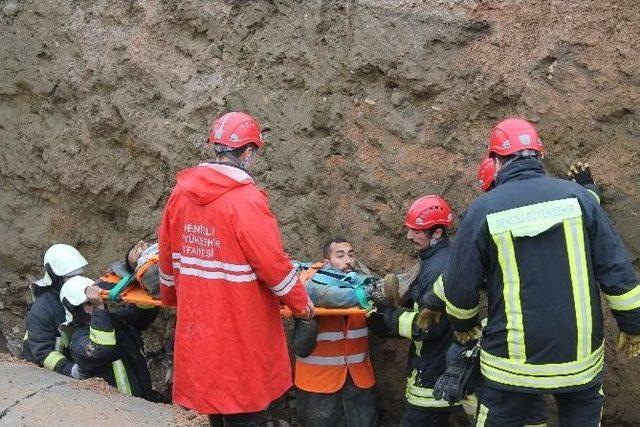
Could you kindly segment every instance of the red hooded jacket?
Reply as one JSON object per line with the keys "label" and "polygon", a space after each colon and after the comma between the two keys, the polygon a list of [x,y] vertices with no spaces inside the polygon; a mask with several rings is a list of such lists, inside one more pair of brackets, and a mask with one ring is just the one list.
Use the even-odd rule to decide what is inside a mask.
{"label": "red hooded jacket", "polygon": [[305,310],[308,298],[292,264],[284,251],[276,221],[269,208],[266,195],[256,187],[253,179],[243,170],[226,164],[210,163],[182,171],[177,176],[177,182],[166,205],[159,230],[159,260],[162,303],[177,306],[174,367],[173,402],[205,414],[230,414],[260,411],[292,386],[290,363],[285,336],[279,313],[279,300],[283,301],[295,314]]}

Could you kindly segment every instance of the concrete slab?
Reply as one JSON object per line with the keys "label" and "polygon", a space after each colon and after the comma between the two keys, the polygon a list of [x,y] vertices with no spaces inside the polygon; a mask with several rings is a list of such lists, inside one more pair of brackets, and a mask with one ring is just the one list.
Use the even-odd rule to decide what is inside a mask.
{"label": "concrete slab", "polygon": [[177,420],[171,406],[152,403],[142,399],[122,395],[114,389],[101,384],[99,387],[91,387],[88,381],[79,381],[27,364],[0,360],[0,426],[31,426],[35,427],[80,426],[110,426],[119,425],[136,427],[141,426],[176,426]]}

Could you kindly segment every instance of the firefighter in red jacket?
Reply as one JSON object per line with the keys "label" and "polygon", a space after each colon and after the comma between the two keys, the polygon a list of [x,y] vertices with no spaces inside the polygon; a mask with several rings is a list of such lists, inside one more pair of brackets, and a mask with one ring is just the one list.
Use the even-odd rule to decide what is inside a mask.
{"label": "firefighter in red jacket", "polygon": [[211,425],[255,426],[258,413],[292,386],[291,369],[284,332],[279,313],[280,300],[301,317],[313,316],[313,306],[300,282],[295,269],[284,251],[276,221],[270,210],[265,193],[257,188],[253,179],[246,170],[250,168],[257,150],[264,145],[258,123],[252,116],[238,112],[232,112],[214,120],[207,142],[214,145],[216,160],[179,172],[175,186],[165,208],[158,234],[161,296],[164,305],[177,305],[175,345],[173,402],[209,415]]}

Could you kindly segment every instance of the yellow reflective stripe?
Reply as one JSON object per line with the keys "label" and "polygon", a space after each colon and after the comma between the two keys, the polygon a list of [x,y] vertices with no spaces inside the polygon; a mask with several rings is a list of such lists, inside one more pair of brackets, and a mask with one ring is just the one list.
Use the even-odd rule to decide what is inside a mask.
{"label": "yellow reflective stripe", "polygon": [[414,317],[418,313],[411,311],[402,313],[399,317],[398,324],[398,332],[400,336],[410,339],[412,338],[412,325]]}
{"label": "yellow reflective stripe", "polygon": [[46,368],[52,371],[53,371],[60,360],[65,359],[64,355],[57,351],[51,351],[44,360],[43,365]]}
{"label": "yellow reflective stripe", "polygon": [[64,345],[61,337],[56,337],[56,338],[54,347],[56,352],[62,352],[63,350]]}
{"label": "yellow reflective stripe", "polygon": [[23,336],[23,341],[25,341],[29,339],[28,329],[25,333],[24,338]]}
{"label": "yellow reflective stripe", "polygon": [[601,204],[601,200],[598,194],[594,191],[590,189],[587,189],[587,190],[596,200],[598,204]]}
{"label": "yellow reflective stripe", "polygon": [[460,402],[465,413],[467,415],[475,418],[478,407],[478,402],[475,393],[467,396]]}
{"label": "yellow reflective stripe", "polygon": [[433,389],[415,386],[415,379],[417,374],[417,370],[413,370],[412,375],[407,380],[406,394],[407,402],[413,405],[421,407],[435,407],[442,408],[452,406],[445,400],[436,400],[433,396]]}
{"label": "yellow reflective stripe", "polygon": [[588,357],[591,353],[592,320],[591,313],[591,305],[588,273],[586,259],[586,253],[584,239],[582,218],[572,218],[563,220],[563,226],[565,237],[570,268],[570,272],[576,319],[577,333],[577,358],[578,360]]}
{"label": "yellow reflective stripe", "polygon": [[547,423],[545,421],[544,423],[536,424],[526,424],[522,427],[547,427]]}
{"label": "yellow reflective stripe", "polygon": [[503,281],[503,295],[505,307],[508,349],[510,358],[515,360],[522,361],[526,360],[526,354],[522,310],[520,298],[520,278],[515,256],[515,251],[511,234],[509,231],[492,236],[497,246],[498,260],[502,271]]}
{"label": "yellow reflective stripe", "polygon": [[457,307],[447,300],[445,300],[446,308],[446,312],[450,315],[458,319],[462,320],[466,320],[474,318],[479,312],[479,305],[473,308],[469,309],[465,309]]}
{"label": "yellow reflective stripe", "polygon": [[433,287],[434,294],[441,300],[446,303],[447,301],[444,290],[444,286],[443,279],[442,275],[440,275],[434,284]]}
{"label": "yellow reflective stripe", "polygon": [[507,358],[496,356],[489,353],[483,349],[480,355],[481,363],[498,369],[519,375],[528,376],[544,376],[549,377],[554,376],[573,375],[585,371],[598,363],[604,355],[604,342],[587,358],[576,361],[561,363],[539,364],[531,364],[520,362],[516,362]]}
{"label": "yellow reflective stripe", "polygon": [[609,305],[612,310],[623,311],[633,310],[639,308],[640,308],[640,283],[631,290],[623,294],[619,295],[609,295],[605,293],[604,295],[609,304]]}
{"label": "yellow reflective stripe", "polygon": [[518,387],[523,387],[541,389],[551,389],[581,385],[586,384],[593,380],[601,371],[604,365],[604,355],[603,353],[596,363],[596,364],[583,371],[566,375],[536,376],[517,374],[498,369],[486,363],[481,362],[481,371],[483,376],[492,381],[503,384]]}
{"label": "yellow reflective stripe", "polygon": [[95,343],[101,345],[116,345],[116,341],[115,330],[107,332],[96,329],[90,327],[90,340]]}
{"label": "yellow reflective stripe", "polygon": [[489,411],[487,407],[482,404],[480,404],[477,418],[476,422],[476,426],[479,427],[484,427],[487,420],[488,414]]}
{"label": "yellow reflective stripe", "polygon": [[568,198],[564,199],[556,200],[529,205],[494,213],[487,215],[487,222],[489,229],[491,235],[501,234],[508,231],[515,237],[520,237],[527,236],[532,237],[540,234],[566,219],[581,217],[582,211],[579,203],[576,198]]}
{"label": "yellow reflective stripe", "polygon": [[113,362],[112,361],[112,366],[117,389],[122,393],[128,395],[132,395],[132,394],[128,378],[124,364],[121,359],[119,359]]}

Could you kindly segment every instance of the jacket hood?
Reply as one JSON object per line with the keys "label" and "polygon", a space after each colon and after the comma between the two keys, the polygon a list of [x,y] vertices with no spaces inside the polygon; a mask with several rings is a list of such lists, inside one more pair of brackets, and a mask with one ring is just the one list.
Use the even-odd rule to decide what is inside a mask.
{"label": "jacket hood", "polygon": [[195,167],[181,171],[177,176],[177,185],[184,194],[193,202],[200,205],[205,205],[210,203],[229,191],[244,185],[254,184],[254,180],[247,172],[240,168],[229,164],[219,163],[204,163]]}

